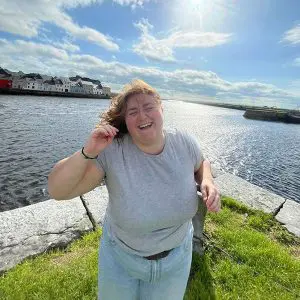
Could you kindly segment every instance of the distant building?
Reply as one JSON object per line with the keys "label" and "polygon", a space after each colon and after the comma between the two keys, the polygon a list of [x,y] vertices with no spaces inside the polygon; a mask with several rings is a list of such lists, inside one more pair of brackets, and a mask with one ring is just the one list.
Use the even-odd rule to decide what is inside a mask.
{"label": "distant building", "polygon": [[22,79],[21,79],[20,75],[13,75],[12,78],[12,88],[19,89],[23,89],[27,84],[26,80]]}
{"label": "distant building", "polygon": [[93,94],[94,86],[94,84],[92,82],[88,81],[81,80],[81,83],[83,87],[85,95],[86,94]]}
{"label": "distant building", "polygon": [[11,80],[12,79],[12,75],[2,68],[0,66],[0,79],[7,79]]}
{"label": "distant building", "polygon": [[93,93],[97,95],[102,95],[103,93],[102,85],[100,84],[98,85],[94,85]]}
{"label": "distant building", "polygon": [[22,74],[17,74],[12,76],[12,87],[15,88],[19,89],[38,90],[43,90],[43,79],[40,74],[31,73],[27,74],[24,74],[20,73]]}
{"label": "distant building", "polygon": [[71,82],[71,91],[76,93],[93,94],[98,95],[102,95],[103,93],[102,85],[100,81],[86,77],[80,77],[78,74],[77,76],[69,78]]}
{"label": "distant building", "polygon": [[103,89],[103,93],[105,96],[109,96],[110,98],[111,94],[111,88],[107,86],[103,86],[102,89]]}
{"label": "distant building", "polygon": [[50,78],[52,79],[46,80],[43,82],[44,86],[44,91],[56,91],[55,82],[53,78],[54,77]]}
{"label": "distant building", "polygon": [[32,73],[28,73],[30,74],[26,74],[20,77],[18,81],[18,85],[20,85],[22,89],[33,90],[43,90],[43,79],[40,74]]}
{"label": "distant building", "polygon": [[84,93],[84,89],[81,82],[80,81],[78,82],[72,82],[71,85],[70,89],[71,93]]}
{"label": "distant building", "polygon": [[12,75],[5,70],[1,68],[0,69],[0,88],[11,88],[12,86]]}
{"label": "distant building", "polygon": [[11,72],[7,70],[0,67],[0,79],[10,80],[10,83],[5,81],[1,81],[1,86],[10,86],[13,88],[17,89],[34,90],[59,92],[88,94],[101,95],[111,96],[111,89],[107,86],[103,87],[100,80],[93,79],[86,77],[82,77],[78,75],[74,77],[66,78],[62,77],[60,78],[56,77],[52,77],[35,73],[24,74],[23,72]]}
{"label": "distant building", "polygon": [[8,79],[4,79],[0,78],[0,89],[4,89],[5,87],[5,89],[10,88],[12,88],[12,80]]}
{"label": "distant building", "polygon": [[63,84],[63,88],[64,92],[71,92],[71,81],[67,78],[63,78],[61,79]]}
{"label": "distant building", "polygon": [[60,92],[64,92],[64,85],[62,80],[58,78],[54,77],[56,78],[54,78],[56,91]]}
{"label": "distant building", "polygon": [[52,77],[52,78],[43,82],[44,86],[44,90],[47,91],[61,92],[65,92],[65,91],[64,87],[66,86],[61,79],[56,77]]}

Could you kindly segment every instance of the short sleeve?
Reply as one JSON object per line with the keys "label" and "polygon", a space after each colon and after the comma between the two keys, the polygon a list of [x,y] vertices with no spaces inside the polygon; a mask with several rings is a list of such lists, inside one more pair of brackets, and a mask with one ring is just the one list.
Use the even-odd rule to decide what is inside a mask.
{"label": "short sleeve", "polygon": [[185,133],[185,137],[186,137],[189,150],[191,156],[194,163],[194,170],[198,170],[199,169],[202,162],[205,158],[203,154],[199,143],[196,137],[188,133]]}
{"label": "short sleeve", "polygon": [[107,163],[107,159],[106,150],[102,151],[102,152],[98,154],[98,156],[96,160],[96,164],[98,168],[102,169],[105,173],[107,172],[107,168],[108,164]]}

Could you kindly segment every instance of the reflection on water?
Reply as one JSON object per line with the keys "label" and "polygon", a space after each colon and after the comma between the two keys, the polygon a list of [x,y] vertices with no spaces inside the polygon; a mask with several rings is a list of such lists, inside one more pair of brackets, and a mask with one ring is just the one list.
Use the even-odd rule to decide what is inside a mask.
{"label": "reflection on water", "polygon": [[[108,100],[44,97],[16,96],[0,96],[0,122],[1,142],[0,165],[0,211],[16,208],[49,199],[47,192],[47,178],[50,171],[56,162],[80,149],[98,120],[99,113],[106,109],[109,104]],[[239,176],[253,183],[285,197],[300,202],[299,196],[300,192],[300,134],[299,125],[243,119],[243,111],[233,110],[190,103],[170,101],[164,101],[165,127],[171,128],[175,127],[187,130],[195,135],[199,140],[205,156],[218,167],[223,170]]]}

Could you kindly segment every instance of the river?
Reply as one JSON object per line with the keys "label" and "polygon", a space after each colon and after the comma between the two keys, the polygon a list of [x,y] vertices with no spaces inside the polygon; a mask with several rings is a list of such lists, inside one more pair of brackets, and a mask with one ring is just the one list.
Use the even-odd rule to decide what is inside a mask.
{"label": "river", "polygon": [[[99,99],[66,98],[48,97],[0,95],[0,130],[1,134],[0,169],[0,211],[8,210],[47,200],[49,196],[47,192],[47,178],[50,171],[56,162],[82,148],[88,136],[98,121],[100,113],[109,107],[109,100]],[[225,171],[239,176],[257,185],[284,197],[300,202],[300,129],[299,125],[243,119],[243,111],[178,101],[164,101],[165,128],[177,128],[187,130],[198,138],[204,155],[219,168]]]}

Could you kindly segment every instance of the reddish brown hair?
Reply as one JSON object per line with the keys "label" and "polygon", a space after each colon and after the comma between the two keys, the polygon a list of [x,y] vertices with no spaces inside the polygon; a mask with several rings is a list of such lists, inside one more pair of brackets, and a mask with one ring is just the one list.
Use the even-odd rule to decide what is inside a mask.
{"label": "reddish brown hair", "polygon": [[128,131],[125,121],[126,104],[129,97],[134,95],[141,94],[145,94],[154,96],[157,102],[157,103],[161,103],[161,99],[158,93],[155,89],[145,82],[141,80],[137,79],[126,85],[123,89],[117,96],[113,97],[111,101],[110,106],[107,111],[106,111],[100,115],[100,122],[95,126],[97,127],[103,124],[108,124],[115,127],[119,130],[118,135],[117,133],[116,138],[122,138]]}

